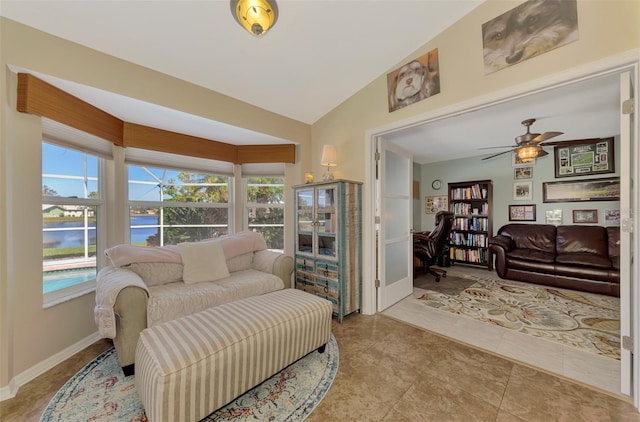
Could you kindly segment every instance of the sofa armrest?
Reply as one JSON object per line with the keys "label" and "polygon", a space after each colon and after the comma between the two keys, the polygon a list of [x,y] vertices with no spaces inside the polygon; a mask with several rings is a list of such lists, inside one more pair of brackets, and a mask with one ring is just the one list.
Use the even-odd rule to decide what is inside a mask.
{"label": "sofa armrest", "polygon": [[113,341],[120,363],[123,368],[134,364],[135,360],[135,352],[140,334],[147,326],[147,312],[148,296],[147,292],[138,287],[130,286],[121,290],[118,295],[114,309],[116,314],[117,324],[116,335]]}
{"label": "sofa armrest", "polygon": [[489,253],[492,260],[495,256],[495,269],[497,274],[502,278],[506,278],[507,265],[506,262],[506,253],[514,249],[515,249],[515,242],[510,237],[499,235],[489,238]]}
{"label": "sofa armrest", "polygon": [[509,237],[501,235],[490,237],[489,242],[489,246],[497,246],[502,248],[506,251],[510,251],[515,249],[515,242]]}
{"label": "sofa armrest", "polygon": [[286,288],[291,288],[292,284],[293,264],[293,258],[282,253],[266,250],[263,250],[255,252],[252,267],[254,269],[275,275],[282,279]]}
{"label": "sofa armrest", "polygon": [[147,313],[148,289],[141,277],[133,271],[124,268],[108,266],[98,273],[96,283],[96,302],[95,313],[96,323],[102,336],[113,339],[118,356],[123,367],[134,363],[135,350],[140,332],[147,326]]}

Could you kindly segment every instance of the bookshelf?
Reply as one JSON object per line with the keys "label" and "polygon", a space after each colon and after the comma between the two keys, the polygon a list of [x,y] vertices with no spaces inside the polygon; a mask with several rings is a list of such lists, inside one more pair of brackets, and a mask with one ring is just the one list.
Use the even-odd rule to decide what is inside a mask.
{"label": "bookshelf", "polygon": [[492,233],[492,180],[487,180],[449,183],[448,188],[450,209],[454,214],[454,222],[450,237],[450,247],[449,251],[451,261],[455,263],[462,263],[481,266],[486,266],[490,270],[492,265],[488,249],[488,241]]}

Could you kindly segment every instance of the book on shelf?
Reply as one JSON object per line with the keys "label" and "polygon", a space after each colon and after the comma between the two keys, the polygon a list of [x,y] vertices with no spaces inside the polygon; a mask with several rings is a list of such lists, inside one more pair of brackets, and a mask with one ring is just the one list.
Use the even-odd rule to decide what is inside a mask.
{"label": "book on shelf", "polygon": [[487,263],[487,251],[484,249],[466,249],[456,248],[455,246],[450,248],[450,259],[458,261],[465,261],[473,263]]}
{"label": "book on shelf", "polygon": [[478,184],[475,184],[468,187],[458,187],[451,190],[453,200],[477,200],[486,199],[488,193],[487,189],[482,187]]}

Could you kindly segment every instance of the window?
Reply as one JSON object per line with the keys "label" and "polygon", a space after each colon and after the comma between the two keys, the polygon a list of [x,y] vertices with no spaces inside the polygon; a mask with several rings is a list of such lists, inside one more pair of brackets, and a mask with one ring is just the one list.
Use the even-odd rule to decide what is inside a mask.
{"label": "window", "polygon": [[93,154],[44,142],[42,142],[42,186],[43,294],[51,300],[93,287],[90,283],[96,279],[97,264],[96,257],[101,209],[103,202],[100,185],[100,177],[103,165],[103,159]]}
{"label": "window", "polygon": [[247,198],[246,199],[246,206],[247,225],[248,229],[262,233],[267,243],[269,249],[282,251],[284,248],[284,177],[245,177]]}
{"label": "window", "polygon": [[143,166],[129,164],[128,169],[130,237],[131,245],[160,246],[217,237],[228,234],[231,203],[230,177],[204,173]]}

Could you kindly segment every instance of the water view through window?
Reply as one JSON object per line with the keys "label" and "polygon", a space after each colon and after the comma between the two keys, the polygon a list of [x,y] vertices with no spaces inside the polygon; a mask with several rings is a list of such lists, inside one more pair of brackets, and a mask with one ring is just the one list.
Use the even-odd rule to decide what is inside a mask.
{"label": "water view through window", "polygon": [[43,290],[44,294],[74,286],[95,279],[96,275],[96,255],[99,218],[99,208],[103,203],[99,189],[98,177],[102,159],[88,153],[42,142],[42,220]]}

